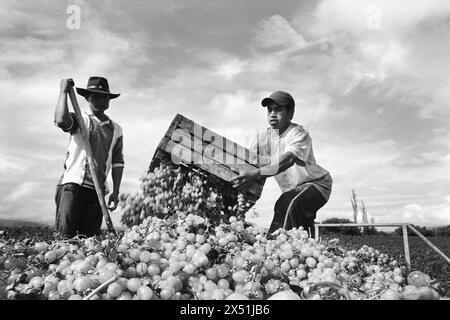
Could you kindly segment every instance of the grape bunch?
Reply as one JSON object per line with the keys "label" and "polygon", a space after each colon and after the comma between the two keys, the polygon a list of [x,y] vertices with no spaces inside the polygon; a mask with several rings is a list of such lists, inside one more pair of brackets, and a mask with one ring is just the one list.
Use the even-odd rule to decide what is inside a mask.
{"label": "grape bunch", "polygon": [[120,205],[122,209],[122,223],[127,226],[138,225],[147,217],[154,216],[163,217],[181,212],[194,214],[210,218],[210,221],[216,224],[227,220],[230,215],[245,217],[245,214],[253,204],[246,200],[244,194],[236,191],[229,182],[224,181],[212,175],[180,165],[176,165],[167,159],[163,159],[159,165],[152,171],[148,171],[141,179],[140,190],[134,194],[120,194]]}

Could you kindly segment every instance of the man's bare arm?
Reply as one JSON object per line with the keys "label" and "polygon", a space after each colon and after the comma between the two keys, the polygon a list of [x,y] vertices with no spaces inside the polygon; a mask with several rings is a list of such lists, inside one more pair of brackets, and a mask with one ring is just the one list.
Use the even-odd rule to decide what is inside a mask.
{"label": "man's bare arm", "polygon": [[68,108],[67,97],[67,95],[69,88],[74,86],[74,83],[72,79],[63,79],[62,81],[61,79],[60,89],[60,93],[57,105],[55,109],[54,116],[54,120],[55,124],[61,127],[67,124],[70,120],[70,116]]}
{"label": "man's bare arm", "polygon": [[[108,209],[112,211],[116,209],[119,201],[119,198],[120,188],[123,172],[124,167],[122,166],[112,167],[113,191],[108,200]],[[113,203],[112,205],[110,204]]]}
{"label": "man's bare arm", "polygon": [[269,165],[259,168],[259,176],[265,178],[273,176],[278,174],[286,170],[294,164],[296,160],[296,156],[291,152],[286,152],[280,156],[279,160],[274,163],[272,163]]}
{"label": "man's bare arm", "polygon": [[284,171],[290,167],[294,164],[296,160],[296,156],[291,152],[287,152],[280,156],[279,160],[266,166],[248,171],[243,172],[238,176],[232,180],[234,187],[240,190],[245,189],[251,185],[255,182],[260,179],[264,179],[278,174]]}

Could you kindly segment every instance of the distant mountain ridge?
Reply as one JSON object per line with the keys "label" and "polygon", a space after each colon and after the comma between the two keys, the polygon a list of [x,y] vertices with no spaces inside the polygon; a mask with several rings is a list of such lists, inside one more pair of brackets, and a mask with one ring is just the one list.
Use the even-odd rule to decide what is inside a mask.
{"label": "distant mountain ridge", "polygon": [[[3,227],[11,227],[15,228],[20,226],[29,227],[51,227],[54,225],[49,224],[30,221],[23,220],[9,219],[4,219],[0,218],[0,229]],[[127,229],[126,227],[122,226],[117,226],[117,225],[113,227],[115,227],[116,231],[123,231]],[[106,230],[106,226],[102,228],[102,230]]]}
{"label": "distant mountain ridge", "polygon": [[0,227],[14,227],[23,226],[42,227],[47,227],[51,225],[49,224],[41,223],[30,221],[23,220],[7,219],[1,219],[0,217]]}

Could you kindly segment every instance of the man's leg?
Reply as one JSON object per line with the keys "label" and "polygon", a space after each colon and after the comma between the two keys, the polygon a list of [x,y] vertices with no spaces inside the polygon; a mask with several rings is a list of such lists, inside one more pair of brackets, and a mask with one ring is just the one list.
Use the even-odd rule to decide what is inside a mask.
{"label": "man's leg", "polygon": [[283,227],[287,211],[292,200],[298,193],[295,189],[290,191],[284,192],[279,198],[276,203],[274,209],[274,216],[268,232],[272,233],[278,229]]}
{"label": "man's leg", "polygon": [[103,215],[101,209],[95,189],[85,188],[83,186],[82,190],[83,196],[86,206],[84,211],[82,214],[79,233],[85,235],[89,237],[100,234],[100,227],[101,229]]}
{"label": "man's leg", "polygon": [[72,183],[68,183],[60,186],[58,186],[56,195],[55,199],[56,203],[56,225],[57,231],[63,235],[68,237],[72,237],[76,235],[80,219],[80,209],[79,192],[80,186],[76,184]]}
{"label": "man's leg", "polygon": [[309,233],[311,237],[315,236],[314,220],[316,216],[317,211],[326,204],[327,200],[315,186],[310,186],[307,188],[296,197],[294,198],[292,203],[292,207],[289,213],[288,222],[289,229],[295,227],[302,226]]}

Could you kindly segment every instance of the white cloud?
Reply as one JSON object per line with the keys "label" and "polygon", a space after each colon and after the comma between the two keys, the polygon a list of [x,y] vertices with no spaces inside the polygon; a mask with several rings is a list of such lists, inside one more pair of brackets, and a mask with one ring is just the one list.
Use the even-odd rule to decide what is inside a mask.
{"label": "white cloud", "polygon": [[392,166],[392,162],[400,151],[396,142],[392,140],[372,141],[362,141],[358,139],[358,141],[353,141],[343,142],[339,145],[328,144],[323,146],[320,151],[323,166],[324,166],[337,177],[347,177],[350,181],[355,180],[361,183],[365,182],[370,185],[389,177],[394,169]]}
{"label": "white cloud", "polygon": [[362,66],[353,70],[355,78],[362,80],[369,80],[382,81],[386,79],[386,77],[396,75],[406,67],[408,50],[405,46],[400,45],[398,42],[391,40],[387,41],[373,40],[367,40],[361,42],[358,48],[361,54],[361,58]]}
{"label": "white cloud", "polygon": [[14,190],[9,194],[6,197],[6,201],[11,202],[17,201],[21,199],[22,199],[30,194],[36,189],[40,186],[39,182],[28,181],[21,184]]}
{"label": "white cloud", "polygon": [[[36,39],[22,39],[18,40],[16,38],[13,42],[7,43],[2,51],[2,55],[0,57],[0,64],[10,66],[15,64],[30,65],[36,67],[39,65],[43,67],[49,61],[62,59],[65,53],[64,49],[55,47],[51,43],[47,43]],[[30,50],[31,46],[34,50]]]}
{"label": "white cloud", "polygon": [[449,205],[445,203],[445,204],[438,205],[431,207],[432,210],[436,209],[436,215],[445,221],[446,221],[447,224],[450,224],[450,207]]}
{"label": "white cloud", "polygon": [[447,166],[447,168],[450,168],[450,154],[448,154],[443,157],[443,161]]}
{"label": "white cloud", "polygon": [[425,207],[414,203],[406,205],[398,211],[393,212],[391,220],[397,219],[398,222],[403,222],[428,227],[446,225],[450,224],[450,206],[447,204],[443,204]]}
{"label": "white cloud", "polygon": [[297,49],[305,47],[306,42],[302,35],[294,29],[288,21],[283,17],[279,15],[275,15],[260,22],[256,29],[256,35],[254,39],[256,45],[263,48],[270,48],[268,49],[276,48],[280,49],[281,48]]}
{"label": "white cloud", "polygon": [[[429,18],[444,17],[450,12],[450,4],[447,0],[425,1],[418,0],[410,1],[370,0],[329,0],[325,1],[321,1],[315,12],[316,22],[314,28],[318,34],[327,34],[341,30],[346,30],[351,32],[356,35],[366,35],[370,32],[381,32],[385,35],[395,35],[409,30]],[[380,30],[371,30],[367,28],[367,22],[373,17],[374,11],[369,9],[375,7],[379,8],[380,18]]]}
{"label": "white cloud", "polygon": [[232,121],[237,120],[243,121],[243,116],[247,118],[248,121],[255,117],[253,116],[255,112],[257,101],[257,97],[251,92],[244,89],[233,92],[227,92],[216,94],[208,104],[208,110],[215,110],[219,113],[224,116],[224,119],[228,119]]}
{"label": "white cloud", "polygon": [[296,100],[296,108],[299,118],[301,117],[302,124],[309,125],[321,121],[325,119],[338,119],[343,117],[346,113],[345,109],[338,110],[332,107],[332,101],[330,97],[325,94],[321,93],[309,94],[309,93],[297,94],[298,98]]}
{"label": "white cloud", "polygon": [[[389,98],[401,99],[415,107],[416,117],[430,119],[440,115],[448,115],[449,110],[447,107],[450,100],[448,89],[450,67],[446,56],[440,53],[450,50],[448,26],[443,19],[450,14],[450,1],[441,1],[425,2],[420,0],[404,2],[387,0],[363,1],[330,0],[321,2],[313,12],[314,19],[307,20],[307,24],[300,18],[304,15],[300,11],[293,24],[299,29],[304,30],[313,38],[329,46],[334,62],[328,69],[334,84],[341,88],[346,95],[360,85],[366,86],[372,90],[376,99]],[[381,28],[376,30],[369,30],[366,25],[370,14],[368,10],[372,5],[380,8]]]}
{"label": "white cloud", "polygon": [[271,72],[276,72],[280,69],[280,65],[283,63],[283,59],[280,59],[278,55],[262,55],[258,56],[258,55],[254,57],[248,63],[249,65],[249,69],[260,74],[263,74]]}
{"label": "white cloud", "polygon": [[229,80],[233,79],[234,76],[244,71],[245,66],[244,66],[242,62],[236,59],[227,61],[220,63],[217,67],[217,73],[222,76],[226,78],[225,79]]}
{"label": "white cloud", "polygon": [[415,213],[423,211],[423,207],[417,204],[412,203],[414,204],[409,204],[407,205],[402,209],[406,210],[404,211],[409,213],[412,212],[417,212]]}
{"label": "white cloud", "polygon": [[28,168],[30,164],[26,161],[20,158],[14,157],[0,153],[0,172],[8,172],[15,171],[22,172]]}

